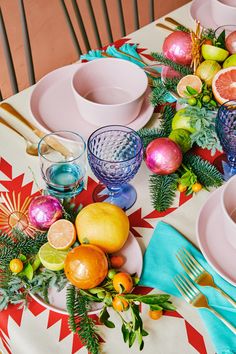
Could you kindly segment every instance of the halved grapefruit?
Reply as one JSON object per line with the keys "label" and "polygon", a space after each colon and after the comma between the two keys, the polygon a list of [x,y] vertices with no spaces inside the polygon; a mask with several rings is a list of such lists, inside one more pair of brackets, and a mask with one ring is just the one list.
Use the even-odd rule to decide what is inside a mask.
{"label": "halved grapefruit", "polygon": [[212,89],[214,96],[216,100],[219,104],[223,104],[227,101],[231,100],[235,100],[236,96],[236,66],[232,67],[231,67],[223,69],[218,72],[213,79],[212,85]]}

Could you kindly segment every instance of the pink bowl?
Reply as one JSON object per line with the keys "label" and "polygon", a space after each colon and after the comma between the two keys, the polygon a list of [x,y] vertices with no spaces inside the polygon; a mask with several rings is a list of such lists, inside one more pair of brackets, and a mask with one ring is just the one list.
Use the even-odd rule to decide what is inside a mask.
{"label": "pink bowl", "polygon": [[148,84],[147,77],[143,70],[133,63],[121,59],[111,58],[105,58],[96,60],[82,64],[72,77],[72,88],[78,109],[83,119],[99,127],[111,124],[115,124],[126,125],[133,121],[138,115],[140,111]]}

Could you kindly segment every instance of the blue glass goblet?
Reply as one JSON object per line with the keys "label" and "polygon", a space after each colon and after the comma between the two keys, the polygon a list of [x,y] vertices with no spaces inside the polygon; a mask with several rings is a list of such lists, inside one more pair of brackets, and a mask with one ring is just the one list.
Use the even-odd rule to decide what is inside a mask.
{"label": "blue glass goblet", "polygon": [[222,161],[222,164],[224,175],[225,180],[227,180],[236,173],[236,101],[228,101],[221,105],[217,113],[216,120],[216,132],[220,141],[222,148],[226,155],[227,161]]}
{"label": "blue glass goblet", "polygon": [[102,127],[92,133],[88,140],[88,160],[91,168],[94,174],[103,185],[99,184],[95,189],[93,193],[93,200],[97,202],[100,201],[105,201],[119,206],[125,210],[129,209],[136,201],[137,195],[135,188],[126,182],[130,181],[135,176],[141,164],[143,156],[143,147],[142,142],[138,134],[133,130],[125,126],[112,125],[110,126]]}

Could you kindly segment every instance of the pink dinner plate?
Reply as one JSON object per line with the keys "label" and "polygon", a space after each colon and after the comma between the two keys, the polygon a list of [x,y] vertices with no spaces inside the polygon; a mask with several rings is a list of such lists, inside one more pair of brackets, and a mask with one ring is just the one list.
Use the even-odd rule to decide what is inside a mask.
{"label": "pink dinner plate", "polygon": [[222,187],[214,192],[209,198],[203,206],[200,211],[197,222],[196,231],[199,246],[204,256],[208,262],[215,270],[215,271],[231,284],[236,285],[235,258],[236,260],[236,249],[233,248],[227,240],[225,236],[223,227],[222,214],[220,208],[220,198],[222,191]]}
{"label": "pink dinner plate", "polygon": [[206,28],[216,29],[219,25],[217,25],[214,21],[211,16],[210,1],[212,0],[193,0],[190,9],[190,14],[193,19],[196,20],[200,21],[201,26],[205,27]]}
{"label": "pink dinner plate", "polygon": [[[69,130],[77,132],[86,140],[94,130],[95,131],[98,127],[89,123],[82,118],[78,109],[77,108],[71,85],[72,77],[80,65],[87,65],[85,64],[73,64],[55,70],[43,77],[36,85],[31,95],[30,102],[30,108],[33,116],[36,122],[47,133],[52,131],[65,130]],[[146,92],[145,98],[138,117],[127,126],[135,130],[141,129],[149,120],[153,114],[154,108],[149,101],[150,88],[148,88]]]}
{"label": "pink dinner plate", "polygon": [[[138,242],[135,237],[130,233],[128,239],[123,248],[118,252],[114,253],[114,255],[121,255],[124,257],[125,261],[124,265],[122,266],[121,270],[132,274],[136,273],[139,278],[142,272],[143,260],[141,249]],[[39,295],[35,294],[31,294],[31,297],[39,303],[50,310],[63,314],[68,314],[66,307],[66,286],[62,291],[58,292],[56,288],[51,288],[49,291],[49,304],[45,303],[44,299]],[[100,311],[102,307],[100,303],[94,303],[92,307],[90,314],[94,314]]]}

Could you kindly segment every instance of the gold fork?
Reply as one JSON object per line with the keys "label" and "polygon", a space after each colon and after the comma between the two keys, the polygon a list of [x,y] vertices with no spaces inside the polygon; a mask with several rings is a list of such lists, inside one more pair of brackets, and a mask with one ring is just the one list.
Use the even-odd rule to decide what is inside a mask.
{"label": "gold fork", "polygon": [[186,272],[193,281],[198,284],[202,286],[210,286],[216,289],[223,296],[235,307],[236,307],[236,302],[232,298],[216,285],[211,274],[205,270],[197,260],[184,248],[182,248],[177,252],[176,256],[178,260]]}
{"label": "gold fork", "polygon": [[173,280],[174,283],[176,287],[182,295],[187,302],[190,303],[193,307],[200,308],[206,308],[211,312],[218,318],[235,334],[236,334],[236,327],[235,327],[230,323],[219,313],[209,306],[206,296],[199,291],[196,287],[186,276],[182,275],[177,275]]}

